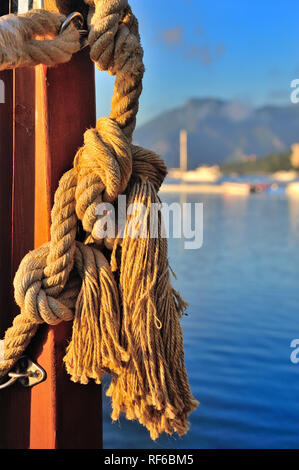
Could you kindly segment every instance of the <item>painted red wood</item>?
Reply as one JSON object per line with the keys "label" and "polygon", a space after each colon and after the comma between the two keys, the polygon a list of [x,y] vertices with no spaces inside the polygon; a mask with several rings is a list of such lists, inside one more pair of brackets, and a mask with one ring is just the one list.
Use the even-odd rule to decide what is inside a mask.
{"label": "painted red wood", "polygon": [[[4,180],[1,189],[2,196],[0,202],[1,211],[3,210],[9,223],[7,231],[3,237],[5,244],[1,243],[1,252],[9,261],[9,266],[3,286],[3,301],[1,338],[6,328],[11,325],[13,317],[19,312],[13,300],[13,291],[12,282],[15,271],[24,254],[33,246],[32,216],[30,226],[30,217],[33,213],[32,206],[34,182],[34,165],[34,126],[32,122],[34,115],[34,71],[26,70],[14,72],[8,71],[3,73],[9,76],[9,87],[5,87],[6,94],[9,93],[4,114],[0,113],[2,117],[0,125],[1,134],[11,126],[11,131],[7,137],[7,150],[3,155],[1,151],[1,158],[6,158],[6,171],[0,175]],[[0,397],[1,409],[0,444],[2,448],[26,448],[29,444],[28,430],[30,425],[30,395],[29,391],[16,386],[2,392]],[[1,275],[5,272],[1,262]],[[16,158],[19,154],[19,164],[16,165]],[[33,87],[28,87],[28,83],[32,83]],[[1,217],[1,224],[4,223]]]}
{"label": "painted red wood", "polygon": [[[36,135],[35,198],[35,247],[49,239],[50,219],[50,210],[59,178],[71,165],[77,149],[83,142],[84,131],[95,123],[95,98],[94,69],[89,58],[88,51],[86,50],[75,56],[70,63],[51,69],[40,66],[36,68],[36,127],[39,131]],[[101,389],[93,383],[86,387],[71,382],[65,372],[62,360],[71,331],[71,324],[64,324],[54,328],[45,328],[37,343],[40,351],[36,356],[39,363],[47,370],[48,380],[31,391],[31,415],[30,448],[101,448]],[[46,428],[49,432],[45,433]]]}
{"label": "painted red wood", "polygon": [[[20,260],[28,250],[38,246],[49,239],[50,211],[58,181],[64,171],[70,168],[77,149],[82,144],[84,131],[95,124],[95,96],[94,69],[86,50],[75,56],[71,62],[51,69],[41,66],[31,70],[18,70],[15,74],[15,111],[14,150],[12,230],[12,274],[16,270]],[[47,371],[48,377],[46,381],[34,388],[29,392],[17,385],[0,396],[1,407],[0,445],[5,448],[18,448],[49,449],[100,448],[102,444],[101,395],[101,388],[93,384],[86,386],[72,383],[64,370],[62,360],[71,332],[71,324],[64,323],[54,328],[42,326],[28,350],[28,355],[39,362]],[[8,317],[10,322],[12,314]]]}
{"label": "painted red wood", "polygon": [[[2,229],[0,251],[0,301],[1,305],[7,305],[7,310],[11,309],[7,302],[7,293],[10,289],[10,263],[11,241],[11,202],[13,162],[12,142],[13,128],[13,73],[9,71],[0,72],[0,157],[1,161],[0,184],[0,225]],[[0,316],[0,330],[6,328],[8,320],[3,313]]]}
{"label": "painted red wood", "polygon": [[[1,233],[0,256],[0,299],[1,303],[0,324],[0,338],[3,336],[4,332],[11,322],[14,316],[13,307],[13,296],[11,272],[12,228],[12,192],[13,170],[13,71],[0,72],[1,87],[4,86],[5,98],[5,103],[0,98],[0,155],[1,161],[0,184],[0,219]],[[19,417],[24,424],[28,425],[28,407],[26,407],[27,393],[20,395],[18,389],[14,389],[11,394],[8,390],[3,390],[0,395],[0,448],[5,448],[10,445],[6,436],[15,434],[13,439],[16,448],[22,447],[24,440],[21,431],[13,425],[9,418],[10,414],[14,415],[14,405],[20,397],[23,405],[19,412]]]}

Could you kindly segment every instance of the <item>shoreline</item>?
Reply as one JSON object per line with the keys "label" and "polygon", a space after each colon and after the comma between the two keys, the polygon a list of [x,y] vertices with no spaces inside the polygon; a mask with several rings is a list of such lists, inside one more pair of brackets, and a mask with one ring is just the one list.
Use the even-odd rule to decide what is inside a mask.
{"label": "shoreline", "polygon": [[220,185],[196,184],[191,185],[189,184],[166,184],[168,183],[161,185],[160,192],[166,192],[171,193],[175,192],[204,193],[215,193],[219,194],[224,192],[224,188]]}
{"label": "shoreline", "polygon": [[225,182],[221,184],[196,184],[176,183],[172,184],[168,183],[163,184],[160,189],[161,193],[192,193],[220,194],[238,196],[247,196],[253,193],[280,194],[284,194],[290,197],[299,197],[299,182],[286,184],[288,185],[278,187],[277,184],[273,188],[272,185],[261,183],[263,184],[237,182]]}

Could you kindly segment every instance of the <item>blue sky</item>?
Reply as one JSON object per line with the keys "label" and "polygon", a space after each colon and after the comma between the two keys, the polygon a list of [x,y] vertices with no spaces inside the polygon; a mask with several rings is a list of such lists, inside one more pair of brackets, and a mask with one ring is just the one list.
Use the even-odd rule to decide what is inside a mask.
{"label": "blue sky", "polygon": [[[181,105],[191,97],[216,97],[241,101],[251,106],[288,103],[291,91],[290,82],[295,78],[299,78],[299,2],[284,0],[131,0],[130,4],[139,20],[143,46],[145,53],[146,74],[144,80],[144,89],[140,104],[138,126],[164,111]],[[113,78],[104,72],[96,72],[98,115],[108,115],[113,86]]]}

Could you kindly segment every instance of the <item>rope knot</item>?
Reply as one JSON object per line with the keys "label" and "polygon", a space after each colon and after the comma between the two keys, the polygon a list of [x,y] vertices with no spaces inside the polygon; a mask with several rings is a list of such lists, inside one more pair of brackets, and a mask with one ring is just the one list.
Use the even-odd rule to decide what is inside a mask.
{"label": "rope knot", "polygon": [[116,200],[118,196],[124,192],[130,179],[132,171],[132,159],[131,146],[127,138],[119,127],[116,122],[108,118],[98,119],[96,128],[87,130],[84,137],[84,145],[78,152],[74,162],[74,166],[78,176],[78,180],[76,192],[76,210],[78,218],[82,221],[84,230],[91,233],[96,221],[96,208],[102,201],[111,203]]}
{"label": "rope knot", "polygon": [[52,297],[43,286],[44,270],[47,263],[47,259],[49,252],[49,242],[36,250],[28,253],[22,261],[14,279],[15,297],[17,304],[26,312],[26,316],[32,320],[35,324],[44,323],[52,325],[58,324],[62,321],[67,321],[73,319],[73,314],[68,301],[65,305],[62,299]]}
{"label": "rope knot", "polygon": [[79,180],[85,177],[86,171],[94,173],[102,182],[105,187],[103,194],[103,200],[106,202],[113,202],[126,188],[131,176],[132,170],[132,156],[130,143],[119,127],[116,122],[108,118],[103,118],[98,120],[96,128],[87,130],[84,137],[84,146],[77,154],[74,165],[78,173]]}
{"label": "rope knot", "polygon": [[157,192],[158,192],[167,174],[167,168],[163,159],[158,155],[152,151],[135,145],[133,145],[132,148],[133,160],[133,164],[132,179],[135,181],[139,179],[144,182],[148,180],[154,187]]}

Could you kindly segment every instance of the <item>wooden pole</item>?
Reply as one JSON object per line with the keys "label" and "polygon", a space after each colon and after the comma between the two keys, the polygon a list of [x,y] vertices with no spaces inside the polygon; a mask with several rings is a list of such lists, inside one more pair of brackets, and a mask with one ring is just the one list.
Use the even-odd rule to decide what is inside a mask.
{"label": "wooden pole", "polygon": [[[15,81],[13,71],[9,70],[0,72],[1,87],[4,88],[4,104],[0,95],[0,155],[1,161],[0,184],[0,224],[2,229],[0,253],[0,296],[2,311],[0,318],[0,338],[2,338],[5,331],[10,325],[16,312],[13,300],[12,275],[13,271],[12,242],[12,198],[13,176],[13,150],[14,118],[14,95]],[[29,407],[30,395],[27,390],[23,390],[19,387],[14,387],[0,392],[0,448],[27,448],[28,439],[29,419]],[[9,1],[1,2],[0,11],[1,16],[9,13]],[[19,250],[24,241],[22,236],[19,241]],[[27,154],[25,152],[24,161],[25,166]],[[31,168],[28,168],[28,176]]]}
{"label": "wooden pole", "polygon": [[[0,224],[2,228],[0,258],[0,299],[1,305],[6,307],[8,310],[12,307],[7,303],[7,293],[12,292],[11,285],[11,280],[9,275],[11,268],[10,251],[11,253],[11,204],[13,161],[12,143],[13,127],[13,75],[11,71],[0,72],[0,157],[1,161],[0,184]],[[2,313],[0,316],[0,330],[6,327],[7,320]]]}
{"label": "wooden pole", "polygon": [[[94,68],[87,49],[74,56],[70,63],[51,68],[39,66],[34,69],[17,70],[14,74],[14,133],[13,172],[9,151],[6,157],[8,163],[7,178],[1,173],[1,183],[6,181],[6,186],[1,187],[1,194],[5,193],[6,201],[11,201],[10,189],[12,180],[13,191],[11,204],[12,210],[5,214],[3,209],[0,215],[0,221],[12,226],[12,236],[7,238],[3,254],[6,247],[5,263],[11,265],[12,278],[20,261],[29,249],[39,246],[49,239],[50,221],[50,211],[58,182],[64,171],[70,168],[77,149],[83,142],[84,131],[95,124],[95,95]],[[93,384],[86,386],[72,383],[65,371],[62,360],[71,332],[71,323],[64,323],[55,327],[42,326],[27,351],[30,358],[37,361],[47,372],[47,380],[29,391],[17,385],[1,393],[0,400],[0,448],[60,449],[93,449],[102,447],[101,388]],[[2,289],[1,293],[8,315],[2,329],[8,326],[17,311],[16,307],[9,309],[12,302],[11,284],[7,283],[7,291]],[[12,140],[8,130],[4,138],[0,139],[0,150]],[[1,131],[4,127],[5,115],[0,112]],[[7,105],[6,121],[13,107]],[[11,245],[11,261],[8,254]]]}
{"label": "wooden pole", "polygon": [[[36,104],[36,124],[35,149],[36,153],[35,164],[35,248],[49,239],[50,227],[50,211],[58,182],[63,173],[70,168],[77,149],[83,142],[83,135],[86,129],[95,124],[95,100],[94,67],[90,60],[88,51],[86,50],[75,56],[70,63],[51,69],[42,66],[36,67]],[[101,389],[93,383],[86,387],[71,382],[65,371],[62,360],[71,334],[71,323],[64,323],[55,328],[44,327],[32,347],[31,354],[47,372],[48,380],[32,390],[31,397],[31,415],[30,448],[101,448]]]}

